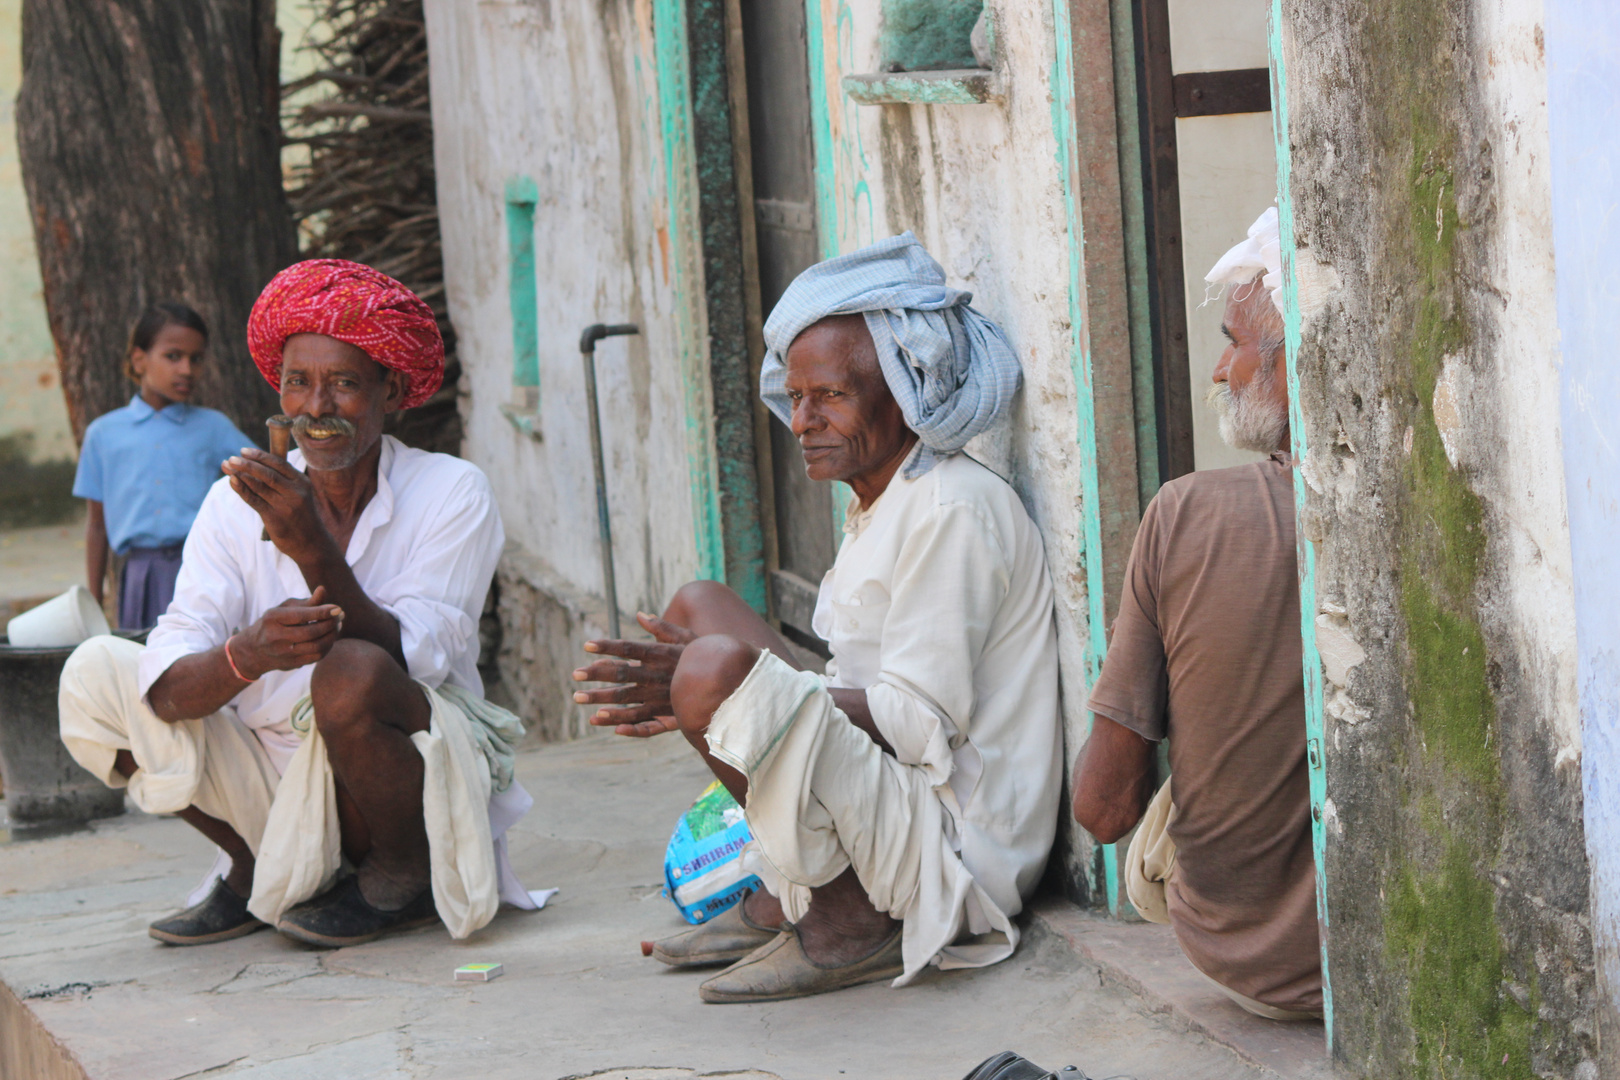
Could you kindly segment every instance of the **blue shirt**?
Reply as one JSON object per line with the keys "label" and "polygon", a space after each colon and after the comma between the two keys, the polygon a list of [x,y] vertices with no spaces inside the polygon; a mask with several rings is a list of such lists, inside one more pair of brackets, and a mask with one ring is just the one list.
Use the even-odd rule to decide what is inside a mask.
{"label": "blue shirt", "polygon": [[137,394],[127,406],[99,417],[88,427],[80,455],[72,495],[102,502],[109,544],[120,555],[132,547],[152,548],[183,542],[211,485],[221,476],[222,462],[253,444],[222,412],[176,402],[156,411]]}

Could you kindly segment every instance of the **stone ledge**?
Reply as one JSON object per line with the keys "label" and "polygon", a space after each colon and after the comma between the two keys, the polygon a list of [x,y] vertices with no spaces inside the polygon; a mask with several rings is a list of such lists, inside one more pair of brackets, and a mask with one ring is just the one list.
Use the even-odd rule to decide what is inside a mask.
{"label": "stone ledge", "polygon": [[1097,968],[1102,979],[1134,992],[1152,1012],[1169,1016],[1187,1029],[1231,1050],[1244,1060],[1287,1080],[1331,1080],[1338,1075],[1327,1056],[1321,1022],[1274,1022],[1248,1014],[1209,985],[1184,957],[1169,927],[1143,922],[1124,922],[1092,915],[1062,899],[1045,897],[1030,906],[1033,927],[1063,940],[1082,962]]}
{"label": "stone ledge", "polygon": [[9,987],[0,982],[0,1078],[15,1078],[31,1080],[86,1080],[87,1074],[71,1053],[54,1038]]}
{"label": "stone ledge", "polygon": [[992,71],[985,69],[949,69],[943,70],[846,75],[842,81],[843,90],[850,99],[861,105],[910,104],[980,104],[998,99],[997,86]]}

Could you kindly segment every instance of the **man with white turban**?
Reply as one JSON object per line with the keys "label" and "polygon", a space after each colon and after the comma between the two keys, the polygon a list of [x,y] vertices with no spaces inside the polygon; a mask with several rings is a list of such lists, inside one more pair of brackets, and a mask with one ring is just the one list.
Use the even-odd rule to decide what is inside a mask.
{"label": "man with white turban", "polygon": [[[1143,514],[1106,659],[1087,706],[1095,715],[1091,734],[1076,763],[1073,784],[1075,819],[1099,840],[1112,843],[1140,823],[1126,859],[1127,893],[1144,918],[1170,924],[1193,966],[1249,1012],[1279,1020],[1322,1016],[1321,970],[1307,773],[1294,507],[1290,457],[1280,250],[1276,209],[1271,208],[1207,275],[1210,282],[1229,287],[1222,329],[1230,341],[1215,370],[1209,401],[1219,412],[1222,436],[1234,446],[1270,455],[1259,463],[1183,475],[1164,486]],[[1172,778],[1154,793],[1154,743],[1168,738]]]}
{"label": "man with white turban", "polygon": [[638,616],[656,642],[593,641],[586,650],[606,656],[575,672],[575,679],[622,684],[576,694],[576,701],[603,706],[592,721],[633,737],[679,729],[744,808],[755,841],[748,858],[766,886],[696,930],[653,945],[653,956],[679,967],[732,963],[699,988],[704,1001],[719,1003],[786,999],[888,978],[903,986],[931,963],[943,968],[984,966],[1012,955],[1019,937],[1014,917],[1041,875],[1055,833],[1061,754],[1053,599],[1040,535],[1014,490],[961,449],[1005,412],[1020,383],[1018,361],[998,327],[968,306],[969,294],[947,287],[939,266],[908,232],[808,269],[790,286],[768,320],[761,396],[799,440],[810,479],[845,481],[854,492],[837,561],[822,582],[813,625],[833,653],[824,677],[802,670],[776,632],[728,588],[708,581],[683,585],[661,618]]}
{"label": "man with white turban", "polygon": [[[308,943],[335,948],[440,919],[459,938],[489,922],[501,900],[532,909],[506,858],[504,832],[533,802],[512,776],[513,745],[523,732],[518,719],[482,700],[476,626],[503,542],[501,522],[486,477],[467,461],[408,448],[382,431],[385,414],[424,403],[443,383],[444,347],[431,309],[402,284],[369,267],[341,260],[309,260],[278,273],[254,305],[247,330],[252,359],[279,395],[298,447],[284,457],[249,447],[226,461],[187,538],[173,602],[142,646],[114,637],[90,638],[67,661],[60,687],[61,736],[78,763],[151,813],[176,813],[220,847],[220,862],[187,910],[152,924],[150,935],[170,945],[224,941],[269,926]],[[345,855],[355,872],[339,874]]]}

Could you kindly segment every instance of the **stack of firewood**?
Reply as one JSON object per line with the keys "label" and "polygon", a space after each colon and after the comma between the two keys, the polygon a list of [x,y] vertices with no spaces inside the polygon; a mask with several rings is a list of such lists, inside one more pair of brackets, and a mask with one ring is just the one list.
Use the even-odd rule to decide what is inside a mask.
{"label": "stack of firewood", "polygon": [[422,0],[313,0],[316,22],[302,43],[292,43],[315,61],[315,72],[282,86],[284,142],[307,149],[307,157],[287,168],[286,193],[298,226],[304,258],[344,258],[367,264],[405,283],[435,310],[448,350],[445,387],[424,406],[396,416],[389,430],[411,445],[452,453],[459,452],[461,430],[455,399],[459,370],[445,299],[430,112],[428,50]]}

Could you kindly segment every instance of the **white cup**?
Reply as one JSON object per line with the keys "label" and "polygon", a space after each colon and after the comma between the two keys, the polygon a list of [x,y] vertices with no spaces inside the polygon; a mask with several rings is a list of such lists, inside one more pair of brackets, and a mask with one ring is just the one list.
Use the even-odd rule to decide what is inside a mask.
{"label": "white cup", "polygon": [[66,592],[11,619],[7,625],[7,637],[9,646],[23,648],[54,648],[74,646],[91,637],[110,633],[110,627],[102,611],[84,586],[76,585]]}

